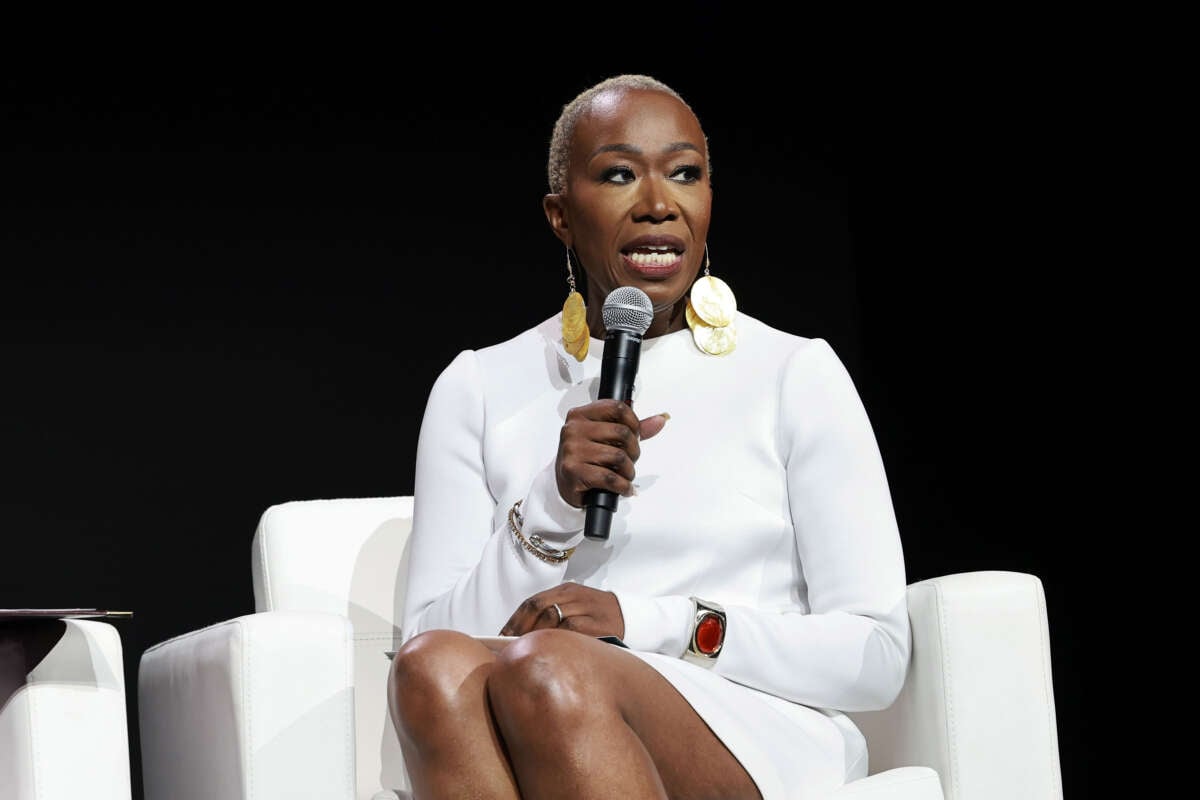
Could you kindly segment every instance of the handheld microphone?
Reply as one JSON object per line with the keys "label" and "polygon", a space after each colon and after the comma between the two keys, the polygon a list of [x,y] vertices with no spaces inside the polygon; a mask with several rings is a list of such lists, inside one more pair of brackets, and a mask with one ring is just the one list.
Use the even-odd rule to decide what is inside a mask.
{"label": "handheld microphone", "polygon": [[[602,316],[606,331],[598,395],[598,399],[616,398],[630,404],[640,358],[642,339],[653,318],[653,306],[645,292],[635,287],[628,286],[615,288],[604,301]],[[604,541],[608,539],[613,514],[616,510],[618,494],[600,489],[589,489],[584,496],[586,512],[584,534],[587,539]]]}

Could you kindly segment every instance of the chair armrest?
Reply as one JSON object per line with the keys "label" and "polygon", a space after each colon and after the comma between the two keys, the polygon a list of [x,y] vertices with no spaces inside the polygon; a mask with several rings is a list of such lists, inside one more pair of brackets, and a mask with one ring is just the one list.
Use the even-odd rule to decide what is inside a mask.
{"label": "chair armrest", "polygon": [[913,637],[912,658],[906,683],[896,701],[886,710],[850,714],[868,738],[871,773],[904,766],[922,765],[934,768],[941,778],[945,800],[1048,800],[1062,797],[1062,792],[1045,598],[1041,580],[1030,574],[1002,571],[981,571],[942,576],[909,585],[908,604]]}
{"label": "chair armrest", "polygon": [[312,798],[316,800],[355,800],[353,678],[353,639],[350,623],[343,615],[293,612],[262,612],[236,618],[170,639],[144,651],[138,674],[139,717],[145,797],[149,800],[247,800],[261,798]]}
{"label": "chair armrest", "polygon": [[131,793],[127,709],[121,641],[114,626],[97,620],[45,619],[0,622],[0,798],[7,800],[33,800],[37,798],[85,797],[95,800],[129,800]]}

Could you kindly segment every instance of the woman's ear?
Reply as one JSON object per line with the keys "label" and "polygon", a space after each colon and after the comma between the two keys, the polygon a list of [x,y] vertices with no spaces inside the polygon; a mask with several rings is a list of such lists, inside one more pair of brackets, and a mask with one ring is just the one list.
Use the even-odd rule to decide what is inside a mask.
{"label": "woman's ear", "polygon": [[565,198],[560,194],[552,193],[544,196],[543,201],[543,208],[549,223],[554,233],[567,248],[572,248],[572,241],[569,233]]}

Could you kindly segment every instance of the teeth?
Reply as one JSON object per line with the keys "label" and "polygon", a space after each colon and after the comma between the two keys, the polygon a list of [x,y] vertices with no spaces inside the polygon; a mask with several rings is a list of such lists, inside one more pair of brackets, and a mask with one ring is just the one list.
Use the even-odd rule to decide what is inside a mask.
{"label": "teeth", "polygon": [[678,257],[673,251],[668,250],[664,252],[647,253],[639,252],[633,252],[628,254],[628,258],[636,264],[646,266],[663,266],[674,263]]}

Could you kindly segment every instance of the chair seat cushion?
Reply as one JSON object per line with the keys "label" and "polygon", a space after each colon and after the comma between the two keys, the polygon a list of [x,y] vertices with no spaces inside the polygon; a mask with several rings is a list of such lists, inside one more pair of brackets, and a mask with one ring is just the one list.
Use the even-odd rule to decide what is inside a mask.
{"label": "chair seat cushion", "polygon": [[943,794],[938,775],[933,769],[926,767],[898,767],[857,780],[844,785],[829,796],[829,800],[903,800],[943,800]]}
{"label": "chair seat cushion", "polygon": [[[904,767],[893,769],[854,781],[841,787],[829,796],[829,800],[943,800],[943,794],[937,773],[928,767]],[[403,792],[383,791],[374,795],[372,800],[409,800],[410,794]]]}

